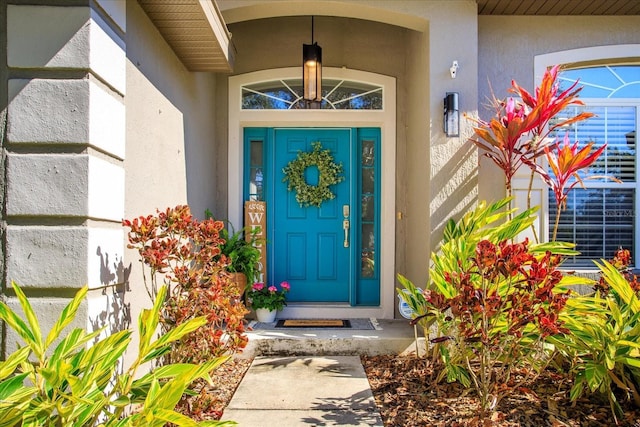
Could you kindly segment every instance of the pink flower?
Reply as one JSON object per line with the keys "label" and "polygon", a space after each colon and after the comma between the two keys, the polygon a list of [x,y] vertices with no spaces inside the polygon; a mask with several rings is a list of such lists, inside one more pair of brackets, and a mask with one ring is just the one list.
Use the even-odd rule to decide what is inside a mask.
{"label": "pink flower", "polygon": [[275,286],[271,286],[269,287],[268,288],[269,292],[273,293],[277,292],[277,287]]}
{"label": "pink flower", "polygon": [[265,288],[263,287],[265,286],[264,283],[254,283],[252,287],[253,290],[256,291],[260,291]]}
{"label": "pink flower", "polygon": [[288,282],[284,281],[279,285],[281,286],[283,290],[288,291],[290,290],[290,284]]}

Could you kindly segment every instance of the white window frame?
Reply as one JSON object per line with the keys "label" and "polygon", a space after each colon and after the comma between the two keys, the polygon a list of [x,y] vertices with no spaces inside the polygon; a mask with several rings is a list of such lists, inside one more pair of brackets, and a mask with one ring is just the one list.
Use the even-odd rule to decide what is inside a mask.
{"label": "white window frame", "polygon": [[[571,68],[635,63],[640,65],[640,60],[631,62],[628,58],[637,58],[640,51],[640,44],[623,44],[625,45],[600,46],[562,51],[539,55],[534,58],[534,78],[536,87],[540,84],[545,71],[555,65],[572,64]],[[637,170],[635,185],[631,186],[636,189],[635,206],[635,251],[633,255],[633,264],[637,267],[640,263],[640,170]],[[600,98],[596,99],[584,98],[583,100],[587,106],[636,106],[636,128],[640,127],[640,100],[610,99]],[[550,222],[547,198],[546,186],[541,190],[540,182],[534,187],[538,192],[541,209],[539,226],[541,230],[541,238],[546,240],[549,233]],[[522,205],[522,200],[515,200],[519,208],[526,207],[526,199]],[[638,149],[636,148],[636,167],[640,168]],[[598,184],[594,183],[587,183],[586,188],[597,188]],[[595,264],[593,268],[584,268],[584,271],[592,271],[596,269]],[[533,200],[532,204],[537,204],[538,200]],[[636,147],[638,143],[636,138]]]}

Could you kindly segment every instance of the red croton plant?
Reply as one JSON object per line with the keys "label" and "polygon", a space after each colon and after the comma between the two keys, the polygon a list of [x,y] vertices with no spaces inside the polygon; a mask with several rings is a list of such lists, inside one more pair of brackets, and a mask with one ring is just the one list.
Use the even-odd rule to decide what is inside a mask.
{"label": "red croton plant", "polygon": [[446,225],[440,251],[431,255],[430,282],[424,291],[402,276],[398,279],[405,289],[400,294],[416,314],[412,322],[424,326],[427,336],[432,325],[437,325],[437,337],[427,340],[433,345],[434,363],[443,362],[440,378],[475,387],[480,401],[479,416],[488,421],[505,395],[532,382],[551,360],[551,354],[545,350],[545,338],[566,332],[560,315],[569,297],[569,291],[564,287],[572,281],[571,276],[563,275],[559,268],[563,255],[575,255],[571,244],[556,242],[532,245],[528,239],[518,243],[515,238],[536,220],[533,208],[514,216],[506,207],[510,199],[504,199],[490,205],[482,202],[456,222],[450,220]]}
{"label": "red croton plant", "polygon": [[[548,252],[538,258],[528,251],[529,242],[525,239],[523,243],[511,243],[504,241],[496,245],[487,240],[480,241],[476,248],[476,255],[472,260],[471,268],[455,276],[449,275],[450,283],[460,292],[449,301],[452,312],[462,320],[459,327],[462,336],[468,341],[480,341],[484,347],[500,346],[504,351],[504,340],[510,338],[521,339],[526,326],[533,324],[538,328],[540,339],[563,331],[556,314],[564,307],[569,292],[554,292],[554,288],[559,284],[563,276],[557,268],[560,258]],[[493,323],[499,321],[503,314],[507,321],[505,328],[495,328]],[[472,279],[474,275],[479,279],[480,285]]]}
{"label": "red croton plant", "polygon": [[129,247],[139,252],[143,266],[144,283],[151,298],[156,298],[159,283],[165,283],[168,287],[167,298],[163,306],[161,320],[164,330],[176,328],[189,319],[199,316],[206,316],[209,321],[206,325],[189,334],[173,347],[169,358],[172,363],[181,362],[198,363],[241,350],[246,344],[244,317],[247,311],[241,300],[242,291],[229,278],[226,268],[228,260],[220,254],[220,246],[223,241],[218,234],[224,226],[223,222],[210,219],[200,221],[193,217],[188,206],[181,205],[161,211],[155,215],[141,216],[132,220],[124,220],[123,225],[128,228]]}
{"label": "red croton plant", "polygon": [[[581,88],[576,80],[567,90],[561,90],[558,80],[559,66],[555,66],[545,71],[541,83],[532,95],[514,81],[509,91],[520,98],[522,102],[516,102],[512,97],[506,100],[492,99],[496,116],[487,122],[480,119],[470,119],[476,123],[474,129],[476,137],[471,140],[483,151],[485,156],[493,160],[504,173],[507,197],[512,196],[512,180],[521,165],[527,165],[531,170],[527,202],[530,207],[532,185],[535,173],[552,189],[558,207],[552,237],[552,241],[556,239],[561,212],[565,209],[568,191],[582,182],[579,173],[592,165],[606,148],[606,143],[592,152],[593,142],[588,142],[581,149],[578,141],[570,145],[568,134],[564,138],[564,143],[551,143],[548,137],[552,132],[594,116],[591,112],[581,112],[574,116],[559,117],[559,113],[571,106],[581,106],[585,104],[577,98]],[[592,176],[583,179],[617,179],[607,176]],[[546,159],[548,168],[537,163],[542,156]]]}
{"label": "red croton plant", "polygon": [[553,120],[560,112],[570,106],[579,106],[584,105],[577,97],[582,88],[575,83],[565,90],[561,90],[558,81],[559,66],[555,66],[545,71],[541,83],[532,95],[513,80],[509,92],[521,98],[521,103],[512,98],[501,100],[494,97],[492,103],[495,109],[495,117],[487,121],[479,119],[471,119],[477,124],[474,128],[477,138],[471,139],[479,148],[485,151],[484,155],[494,161],[504,172],[507,196],[511,196],[513,178],[518,169],[524,164],[531,166],[535,165],[537,159],[545,154],[546,139],[550,133],[560,128],[592,117],[594,113],[582,112],[572,117]]}
{"label": "red croton plant", "polygon": [[[457,349],[449,355],[451,364],[462,362],[479,395],[481,409],[486,415],[495,409],[502,398],[512,390],[534,379],[547,361],[540,351],[546,336],[567,332],[558,316],[565,305],[570,291],[559,291],[558,286],[564,276],[558,268],[560,257],[549,252],[535,254],[529,251],[529,242],[513,243],[507,240],[494,244],[487,240],[481,240],[476,247],[475,254],[467,265],[454,272],[447,272],[443,278],[454,291],[450,299],[434,289],[424,293],[427,303],[441,312],[450,309],[457,331],[447,338],[455,342]],[[431,341],[442,343],[444,336]]]}

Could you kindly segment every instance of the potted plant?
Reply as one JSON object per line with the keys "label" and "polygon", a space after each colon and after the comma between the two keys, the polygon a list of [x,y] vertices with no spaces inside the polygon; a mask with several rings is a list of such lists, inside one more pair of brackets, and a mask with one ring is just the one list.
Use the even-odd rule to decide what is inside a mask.
{"label": "potted plant", "polygon": [[[219,233],[226,242],[220,246],[221,254],[225,255],[230,261],[227,270],[237,276],[233,278],[243,292],[247,288],[247,283],[254,283],[258,278],[258,263],[261,257],[261,252],[254,246],[261,240],[256,236],[260,231],[259,227],[251,230],[244,228],[235,233],[232,226],[230,231],[225,228]],[[249,240],[245,239],[245,233],[249,233]]]}
{"label": "potted plant", "polygon": [[280,289],[274,285],[267,287],[263,282],[254,283],[249,291],[247,295],[252,307],[255,309],[258,321],[263,322],[274,322],[277,311],[281,310],[286,304],[286,293],[290,291],[290,286],[288,282],[284,281],[280,283]]}
{"label": "potted plant", "polygon": [[[250,229],[246,227],[236,232],[232,224],[227,221],[228,227],[223,228],[220,232],[220,236],[225,242],[219,246],[222,254],[230,261],[226,270],[232,274],[232,279],[237,285],[242,293],[247,289],[247,284],[256,282],[259,278],[258,264],[261,257],[261,252],[255,247],[263,241],[258,236],[261,230],[258,228]],[[208,218],[213,216],[208,209],[205,214]],[[249,239],[245,238],[248,232]]]}

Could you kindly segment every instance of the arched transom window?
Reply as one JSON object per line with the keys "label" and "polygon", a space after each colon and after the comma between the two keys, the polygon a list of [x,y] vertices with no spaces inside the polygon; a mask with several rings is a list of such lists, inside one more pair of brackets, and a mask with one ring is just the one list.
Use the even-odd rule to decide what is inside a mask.
{"label": "arched transom window", "polygon": [[[306,108],[306,104],[302,97],[302,79],[281,79],[271,81],[247,84],[242,86],[242,110],[275,110],[302,109]],[[382,110],[383,102],[383,87],[376,85],[354,81],[331,79],[322,79],[322,89],[323,97],[319,108],[330,110]]]}
{"label": "arched transom window", "polygon": [[618,66],[605,66],[589,68],[582,68],[566,70],[562,72],[559,78],[567,87],[579,80],[579,85],[584,87],[580,93],[580,98],[640,98],[640,66],[636,65],[620,65]]}

